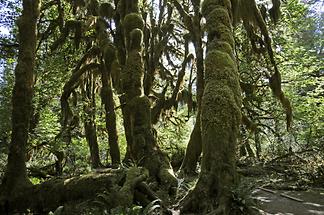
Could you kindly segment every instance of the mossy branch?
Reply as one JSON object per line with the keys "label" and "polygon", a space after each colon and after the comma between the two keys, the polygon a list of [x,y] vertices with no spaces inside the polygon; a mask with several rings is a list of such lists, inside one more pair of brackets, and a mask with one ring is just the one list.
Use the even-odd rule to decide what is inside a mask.
{"label": "mossy branch", "polygon": [[152,123],[155,124],[157,123],[162,112],[163,111],[171,109],[173,107],[175,107],[178,99],[178,95],[180,91],[181,86],[183,82],[186,67],[188,63],[194,59],[194,55],[193,54],[189,54],[189,55],[185,57],[184,61],[183,61],[181,70],[179,72],[176,85],[174,89],[173,90],[171,97],[167,99],[165,99],[166,87],[165,89],[162,97],[157,101],[155,106],[152,109]]}
{"label": "mossy branch", "polygon": [[84,66],[80,69],[75,71],[72,75],[68,81],[64,86],[62,95],[60,100],[61,100],[62,121],[63,128],[64,127],[68,124],[68,122],[71,117],[72,112],[69,106],[68,99],[75,88],[77,88],[81,76],[87,71],[88,71],[99,68],[100,65],[96,63],[91,63]]}

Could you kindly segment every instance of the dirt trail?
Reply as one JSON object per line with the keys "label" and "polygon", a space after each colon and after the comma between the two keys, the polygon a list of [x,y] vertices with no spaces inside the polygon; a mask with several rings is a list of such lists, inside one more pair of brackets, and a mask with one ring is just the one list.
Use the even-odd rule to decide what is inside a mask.
{"label": "dirt trail", "polygon": [[[253,193],[253,197],[257,199],[259,203],[259,207],[262,211],[261,213],[266,215],[270,214],[283,215],[324,215],[324,189],[314,189],[306,191],[295,191],[273,190],[275,193],[268,192],[260,189],[256,189]],[[293,200],[286,197],[281,196],[280,194],[287,195],[291,197],[296,198],[296,200]],[[295,201],[299,199],[303,202]]]}

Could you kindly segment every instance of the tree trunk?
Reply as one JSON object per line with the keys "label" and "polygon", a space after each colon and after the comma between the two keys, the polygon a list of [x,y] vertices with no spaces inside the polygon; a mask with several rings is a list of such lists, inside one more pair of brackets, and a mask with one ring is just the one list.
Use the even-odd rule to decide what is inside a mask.
{"label": "tree trunk", "polygon": [[211,212],[213,208],[217,208],[212,214],[230,214],[230,187],[233,183],[235,178],[235,150],[241,117],[241,94],[236,63],[233,56],[234,42],[231,15],[231,8],[227,1],[209,0],[202,3],[202,13],[206,20],[206,27],[208,35],[207,53],[205,61],[205,86],[202,100],[201,119],[202,140],[203,144],[202,150],[203,152],[201,170],[198,181],[194,189],[183,199],[181,203],[183,211],[206,213]]}
{"label": "tree trunk", "polygon": [[144,22],[139,12],[137,0],[133,2],[123,1],[120,4],[126,6],[120,13],[125,15],[123,23],[125,35],[125,42],[127,49],[127,57],[125,66],[122,71],[121,77],[122,83],[122,87],[124,94],[123,99],[125,103],[124,111],[124,120],[126,135],[129,135],[127,147],[128,147],[127,151],[132,159],[139,165],[148,169],[151,176],[157,177],[160,182],[164,184],[168,184],[174,186],[178,183],[173,173],[172,168],[166,155],[164,155],[157,145],[155,131],[152,126],[151,119],[151,104],[149,99],[144,93],[143,78],[144,80],[144,68],[142,52],[143,40],[143,32]]}
{"label": "tree trunk", "polygon": [[8,162],[4,180],[2,185],[4,189],[2,190],[9,196],[20,188],[30,185],[30,182],[27,177],[26,172],[26,166],[25,162],[26,156],[26,147],[28,139],[28,134],[31,110],[32,110],[32,101],[34,77],[35,57],[37,37],[37,26],[36,26],[39,15],[39,0],[23,0],[23,9],[21,17],[17,21],[19,32],[19,49],[18,62],[15,71],[15,83],[13,91],[12,100],[13,109],[12,110],[12,130],[11,143],[9,149]]}
{"label": "tree trunk", "polygon": [[196,170],[198,161],[202,151],[201,127],[200,124],[200,109],[198,105],[198,111],[195,124],[188,143],[186,150],[185,156],[181,165],[180,170],[180,175],[192,175],[196,174]]}
{"label": "tree trunk", "polygon": [[97,168],[101,166],[102,166],[100,160],[99,152],[99,148],[97,138],[97,132],[95,120],[96,109],[95,94],[95,81],[92,79],[94,78],[92,74],[89,74],[87,79],[86,80],[86,89],[87,90],[83,91],[83,96],[85,100],[84,109],[85,114],[84,125],[86,139],[89,146],[91,163],[92,168]]}
{"label": "tree trunk", "polygon": [[200,118],[201,114],[201,99],[203,95],[204,87],[204,67],[202,41],[202,32],[200,24],[201,17],[200,10],[200,1],[191,0],[194,6],[194,11],[195,15],[192,20],[192,30],[193,40],[195,51],[196,56],[197,74],[197,79],[196,83],[197,91],[197,109],[198,109],[196,118],[196,122],[193,130],[190,137],[186,150],[185,156],[180,169],[180,174],[190,175],[195,174],[195,172],[202,150],[201,128],[200,124],[201,122]]}
{"label": "tree trunk", "polygon": [[91,164],[92,168],[97,168],[101,166],[99,154],[99,149],[97,139],[96,127],[93,121],[91,120],[85,120],[84,124],[85,132],[86,139],[89,146],[90,152]]}
{"label": "tree trunk", "polygon": [[106,116],[105,117],[106,124],[106,128],[108,132],[109,144],[110,150],[110,154],[113,166],[118,166],[120,163],[120,152],[118,144],[118,137],[116,123],[116,116],[114,108],[115,105],[113,97],[112,84],[111,76],[110,73],[111,69],[111,65],[107,65],[110,62],[106,62],[106,66],[107,70],[102,70],[101,75],[102,73],[102,95],[101,93],[103,104],[104,102]]}
{"label": "tree trunk", "polygon": [[261,154],[262,150],[261,152],[261,144],[260,137],[260,133],[258,129],[256,129],[254,135],[255,144],[256,150],[256,155],[258,160],[260,160]]}

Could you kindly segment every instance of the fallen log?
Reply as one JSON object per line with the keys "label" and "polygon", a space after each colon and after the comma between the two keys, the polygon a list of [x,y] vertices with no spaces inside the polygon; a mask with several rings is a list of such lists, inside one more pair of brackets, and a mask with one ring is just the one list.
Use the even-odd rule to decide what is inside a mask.
{"label": "fallen log", "polygon": [[[44,214],[70,202],[95,199],[98,194],[104,192],[109,193],[109,198],[111,198],[111,204],[107,207],[112,208],[119,206],[129,207],[133,203],[135,190],[137,186],[147,178],[148,174],[144,168],[133,167],[126,170],[111,170],[110,172],[98,173],[97,172],[81,176],[65,179],[53,179],[37,185],[33,185],[11,195],[10,198],[4,196],[0,197],[0,214],[24,213],[28,210],[38,214]],[[139,185],[140,191],[142,191],[142,185]]]}

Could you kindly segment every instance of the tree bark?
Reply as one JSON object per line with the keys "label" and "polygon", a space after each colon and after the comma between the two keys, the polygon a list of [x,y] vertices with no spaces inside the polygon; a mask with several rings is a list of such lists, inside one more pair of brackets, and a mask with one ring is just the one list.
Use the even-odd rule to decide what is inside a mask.
{"label": "tree bark", "polygon": [[92,79],[94,78],[92,73],[90,73],[87,78],[86,81],[86,87],[85,92],[83,89],[83,96],[85,100],[84,109],[85,114],[84,125],[86,139],[89,146],[91,163],[92,168],[97,168],[101,166],[102,166],[100,160],[99,152],[99,148],[97,138],[97,130],[95,120],[96,109],[95,92],[95,81]]}
{"label": "tree bark", "polygon": [[[110,72],[111,70],[111,62],[106,62],[106,67],[106,68],[110,70],[103,70],[103,68],[101,72],[102,78],[102,92],[101,96],[105,107],[105,114],[106,128],[108,132],[109,144],[110,150],[110,154],[113,166],[118,166],[120,163],[120,152],[118,144],[118,137],[116,123],[116,116],[114,108],[115,105],[113,97],[111,74]],[[110,63],[110,66],[108,65],[109,63]]]}
{"label": "tree bark", "polygon": [[91,163],[92,168],[97,168],[101,166],[101,164],[99,154],[99,149],[97,139],[96,126],[92,120],[85,120],[84,124],[85,132],[86,139],[89,146],[90,151],[90,155]]}
{"label": "tree bark", "polygon": [[12,102],[13,107],[12,112],[12,130],[11,143],[9,147],[8,163],[3,183],[3,191],[9,196],[16,191],[31,184],[27,177],[25,160],[26,158],[26,147],[28,139],[28,134],[31,110],[32,110],[32,101],[34,78],[34,73],[37,37],[37,22],[39,15],[39,8],[40,4],[38,0],[23,0],[23,9],[21,17],[17,21],[19,32],[19,49],[18,62],[15,71],[15,83],[13,91]]}
{"label": "tree bark", "polygon": [[[241,92],[240,88],[236,62],[233,55],[234,43],[231,15],[231,8],[230,4],[226,4],[227,1],[209,0],[202,3],[202,13],[206,20],[206,27],[208,35],[207,53],[205,61],[205,85],[201,108],[202,151],[203,151],[201,170],[198,181],[194,189],[183,199],[181,203],[183,211],[206,213],[213,212],[213,214],[230,214],[230,187],[233,183],[235,178],[235,150],[241,117]],[[212,208],[217,208],[214,212]]]}
{"label": "tree bark", "polygon": [[191,22],[191,33],[193,36],[193,40],[195,51],[196,56],[197,74],[197,78],[196,82],[197,88],[197,109],[198,109],[196,117],[196,121],[187,146],[185,156],[180,169],[180,174],[190,175],[194,174],[202,151],[201,126],[200,127],[201,119],[200,121],[201,111],[201,99],[203,95],[204,87],[204,64],[203,53],[204,51],[202,47],[202,32],[200,24],[201,17],[200,10],[200,0],[198,1],[192,0],[194,8],[194,16]]}
{"label": "tree bark", "polygon": [[143,84],[144,80],[144,68],[142,52],[143,42],[143,34],[144,22],[139,12],[138,6],[138,2],[120,1],[121,5],[126,4],[126,10],[119,13],[126,14],[123,23],[125,35],[125,42],[127,49],[127,56],[125,66],[122,71],[121,77],[122,83],[122,87],[124,94],[123,99],[125,107],[124,108],[123,113],[126,136],[128,135],[127,144],[127,151],[132,159],[139,165],[148,169],[150,176],[155,177],[163,184],[167,184],[172,186],[176,186],[177,182],[167,156],[162,153],[157,144],[155,132],[152,126],[151,119],[151,104],[149,99],[144,93],[144,88]]}
{"label": "tree bark", "polygon": [[201,127],[200,124],[200,109],[198,105],[198,111],[195,124],[188,143],[186,150],[185,156],[181,165],[180,170],[180,174],[183,175],[192,175],[196,174],[196,170],[198,161],[202,151]]}

